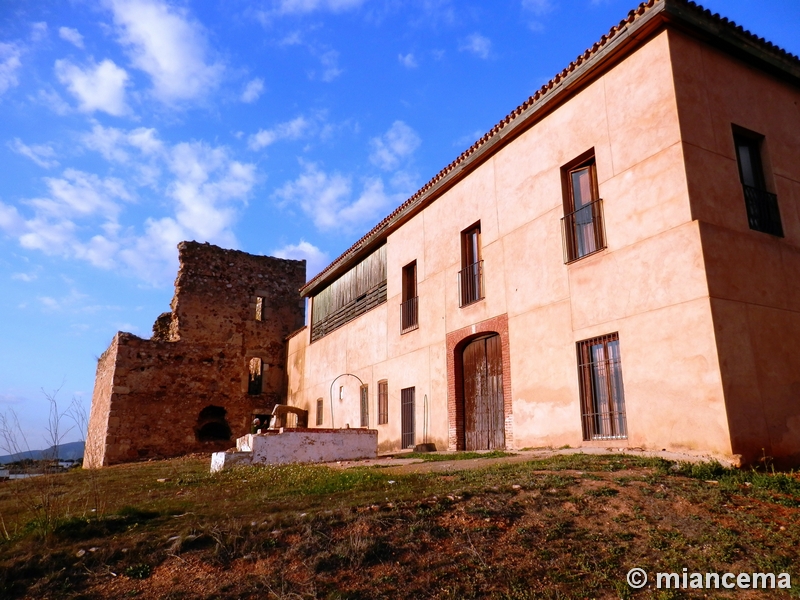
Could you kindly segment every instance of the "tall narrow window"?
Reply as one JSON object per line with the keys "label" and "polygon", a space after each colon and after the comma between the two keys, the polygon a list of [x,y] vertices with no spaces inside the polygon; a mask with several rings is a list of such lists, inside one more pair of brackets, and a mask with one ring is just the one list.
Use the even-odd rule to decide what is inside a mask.
{"label": "tall narrow window", "polygon": [[256,321],[262,321],[264,314],[264,297],[256,297],[255,318]]}
{"label": "tall narrow window", "polygon": [[459,274],[459,293],[460,307],[476,302],[484,297],[483,272],[483,264],[481,250],[480,222],[461,233],[462,268]]}
{"label": "tall narrow window", "polygon": [[618,333],[578,342],[577,346],[582,412],[583,440],[623,439],[627,438],[624,392]]}
{"label": "tall narrow window", "polygon": [[388,382],[384,380],[378,382],[378,424],[383,425],[388,423]]}
{"label": "tall narrow window", "polygon": [[565,264],[605,248],[605,241],[602,214],[602,201],[599,197],[597,183],[596,168],[594,155],[592,150],[561,170],[564,187],[564,203],[565,215],[562,221],[562,228]]}
{"label": "tall narrow window", "polygon": [[401,389],[401,446],[403,449],[415,447],[415,387]]}
{"label": "tall narrow window", "polygon": [[249,360],[249,370],[248,393],[250,395],[258,395],[262,393],[263,371],[263,363],[261,358],[254,357]]}
{"label": "tall narrow window", "polygon": [[368,385],[362,385],[360,389],[360,421],[361,427],[369,427],[369,404]]}
{"label": "tall narrow window", "polygon": [[416,260],[403,268],[402,277],[402,293],[401,316],[401,332],[404,333],[418,328],[418,307],[417,284],[417,263]]}
{"label": "tall narrow window", "polygon": [[777,236],[783,237],[783,233],[777,197],[775,194],[770,193],[767,189],[761,154],[761,147],[764,137],[753,134],[734,133],[734,137],[740,178],[743,188],[749,224],[751,229]]}
{"label": "tall narrow window", "polygon": [[323,417],[324,419],[323,410],[324,403],[323,398],[318,398],[316,402],[316,425],[319,426],[323,425]]}

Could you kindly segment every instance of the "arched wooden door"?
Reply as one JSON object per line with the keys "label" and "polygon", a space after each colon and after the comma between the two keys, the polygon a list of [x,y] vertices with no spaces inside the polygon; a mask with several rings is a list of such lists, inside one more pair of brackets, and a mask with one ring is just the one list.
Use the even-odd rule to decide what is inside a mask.
{"label": "arched wooden door", "polygon": [[464,347],[462,356],[463,374],[464,424],[465,450],[505,449],[503,382],[501,340],[500,335],[494,334],[473,341]]}

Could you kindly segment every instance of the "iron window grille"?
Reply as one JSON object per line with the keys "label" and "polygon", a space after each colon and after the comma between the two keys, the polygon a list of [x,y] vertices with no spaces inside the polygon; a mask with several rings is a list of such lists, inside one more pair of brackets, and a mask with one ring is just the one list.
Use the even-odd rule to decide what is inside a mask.
{"label": "iron window grille", "polygon": [[484,298],[483,266],[481,240],[481,228],[479,222],[461,232],[461,264],[462,268],[458,275],[459,299],[459,306],[462,307],[478,301]]}
{"label": "iron window grille", "polygon": [[378,424],[383,425],[388,423],[388,381],[378,381]]}
{"label": "iron window grille", "polygon": [[743,184],[743,189],[747,210],[749,225],[751,229],[779,237],[784,237],[778,205],[777,195],[772,193]]}
{"label": "iron window grille", "polygon": [[602,201],[599,197],[594,150],[592,149],[577,158],[568,165],[562,168],[562,179],[564,199],[564,216],[561,221],[564,258],[565,265],[606,248],[603,218],[603,208]]}
{"label": "iron window grille", "polygon": [[323,411],[324,403],[323,398],[318,398],[316,402],[316,425],[319,426],[323,425],[323,420],[324,416]]}
{"label": "iron window grille", "polygon": [[618,334],[614,333],[608,335],[583,341],[577,343],[577,351],[581,404],[583,439],[587,441],[592,440],[627,439],[627,431],[624,392]]}
{"label": "iron window grille", "polygon": [[409,448],[413,448],[415,444],[415,412],[414,408],[415,402],[415,387],[401,389],[401,445],[403,449]]}
{"label": "iron window grille", "polygon": [[564,262],[567,264],[606,248],[603,218],[602,199],[598,199],[567,215],[561,219],[564,256]]}
{"label": "iron window grille", "polygon": [[458,272],[459,302],[459,306],[463,307],[476,302],[484,298],[484,272],[483,261],[481,260],[470,265]]}
{"label": "iron window grille", "polygon": [[401,325],[401,334],[418,328],[418,306],[417,283],[417,269],[416,260],[403,268],[402,279]]}
{"label": "iron window grille", "polygon": [[369,427],[369,405],[368,386],[363,384],[360,389],[360,427]]}
{"label": "iron window grille", "polygon": [[413,297],[401,303],[401,333],[405,333],[413,330],[418,329],[418,297]]}
{"label": "iron window grille", "polygon": [[766,186],[766,180],[761,155],[761,145],[764,137],[754,134],[748,135],[735,132],[734,137],[740,180],[742,184],[750,229],[780,237],[784,236],[778,204],[777,195],[769,192]]}

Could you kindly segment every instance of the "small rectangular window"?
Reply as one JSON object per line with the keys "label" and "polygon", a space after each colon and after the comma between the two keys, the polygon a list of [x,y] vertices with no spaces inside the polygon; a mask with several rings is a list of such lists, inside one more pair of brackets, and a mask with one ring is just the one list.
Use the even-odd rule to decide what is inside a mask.
{"label": "small rectangular window", "polygon": [[255,357],[250,359],[249,364],[249,371],[248,394],[251,395],[259,395],[262,393],[263,377],[263,363],[261,358]]}
{"label": "small rectangular window", "polygon": [[316,425],[319,426],[323,425],[323,417],[324,419],[323,411],[324,402],[323,404],[323,398],[318,398],[316,402]]}
{"label": "small rectangular window", "polygon": [[751,133],[745,133],[740,130],[735,130],[734,137],[739,173],[746,205],[749,227],[753,230],[777,236],[783,237],[782,224],[778,204],[778,197],[767,190],[766,180],[761,153],[764,137],[757,134]]}
{"label": "small rectangular window", "polygon": [[622,375],[620,351],[618,333],[582,341],[577,343],[577,347],[582,414],[583,440],[627,439],[627,433],[624,391]]}
{"label": "small rectangular window", "polygon": [[416,260],[403,268],[402,277],[401,330],[404,333],[418,328],[418,308],[417,285],[417,263]]}
{"label": "small rectangular window", "polygon": [[606,248],[603,222],[602,201],[599,197],[594,152],[592,149],[562,169],[562,179],[564,191],[564,217],[562,221],[562,231],[564,250],[564,262],[569,263]]}
{"label": "small rectangular window", "polygon": [[462,232],[461,239],[462,268],[458,275],[459,289],[459,305],[463,307],[483,299],[484,295],[483,266],[481,243],[481,235],[480,222]]}
{"label": "small rectangular window", "polygon": [[369,427],[369,404],[368,385],[362,385],[360,389],[360,421],[361,427]]}
{"label": "small rectangular window", "polygon": [[255,318],[256,321],[262,321],[264,316],[264,297],[256,297]]}
{"label": "small rectangular window", "polygon": [[383,425],[388,423],[388,382],[384,380],[378,382],[378,424]]}

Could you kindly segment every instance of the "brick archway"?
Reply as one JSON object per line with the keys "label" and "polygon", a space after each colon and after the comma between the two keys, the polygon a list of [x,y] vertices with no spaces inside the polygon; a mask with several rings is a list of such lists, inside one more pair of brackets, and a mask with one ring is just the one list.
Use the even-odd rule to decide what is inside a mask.
{"label": "brick archway", "polygon": [[449,333],[446,337],[447,369],[448,389],[447,393],[448,405],[448,421],[449,427],[448,450],[460,450],[464,449],[463,377],[462,350],[471,340],[494,332],[500,336],[503,368],[503,390],[505,425],[505,438],[506,448],[513,448],[513,427],[510,356],[507,313]]}

